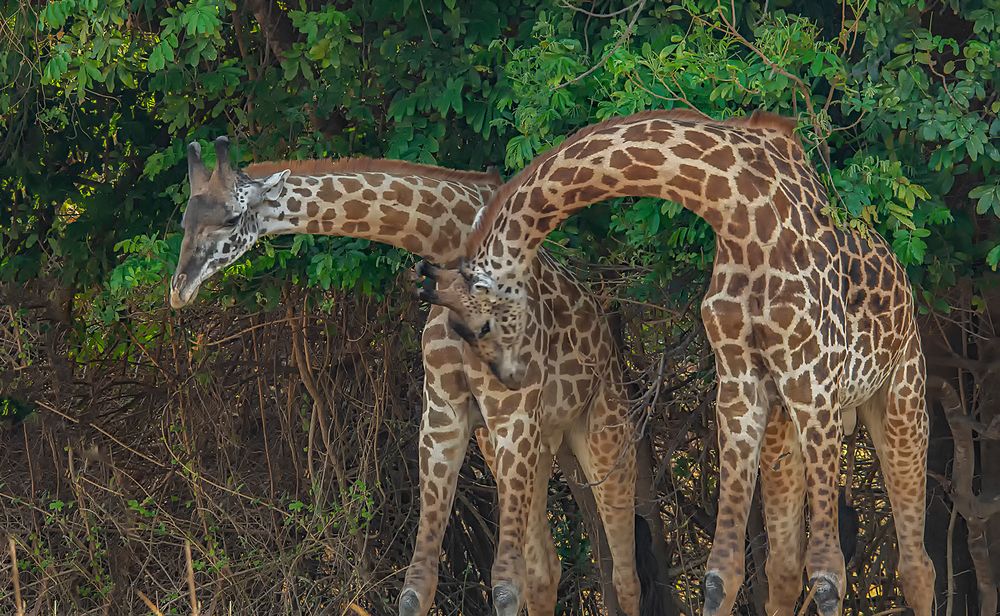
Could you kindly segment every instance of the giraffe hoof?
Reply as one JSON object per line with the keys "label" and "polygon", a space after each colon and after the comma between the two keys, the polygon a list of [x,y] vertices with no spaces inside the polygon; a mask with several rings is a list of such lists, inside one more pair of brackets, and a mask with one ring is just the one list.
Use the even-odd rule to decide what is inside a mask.
{"label": "giraffe hoof", "polygon": [[493,588],[493,600],[496,616],[516,616],[519,606],[519,600],[518,593],[511,584],[501,583]]}
{"label": "giraffe hoof", "polygon": [[840,601],[839,593],[835,579],[831,576],[824,574],[814,576],[810,581],[815,589],[814,600],[818,611],[821,616],[834,616],[839,613]]}
{"label": "giraffe hoof", "polygon": [[703,616],[713,616],[718,613],[725,598],[724,582],[719,574],[713,571],[706,574],[703,583],[703,593],[704,599]]}
{"label": "giraffe hoof", "polygon": [[416,592],[412,589],[406,589],[400,594],[399,601],[399,616],[420,616],[420,600]]}

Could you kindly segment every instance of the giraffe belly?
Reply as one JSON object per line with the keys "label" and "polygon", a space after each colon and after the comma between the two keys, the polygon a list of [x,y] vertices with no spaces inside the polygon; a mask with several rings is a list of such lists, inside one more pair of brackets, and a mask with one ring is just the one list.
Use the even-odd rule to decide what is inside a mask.
{"label": "giraffe belly", "polygon": [[554,375],[558,378],[548,378],[545,385],[541,399],[540,420],[542,424],[555,430],[566,430],[580,422],[589,401],[593,389],[597,384],[591,375],[586,373],[573,377],[562,375]]}
{"label": "giraffe belly", "polygon": [[855,408],[866,402],[883,390],[884,385],[887,380],[887,375],[879,375],[871,375],[867,378],[847,380],[839,389],[839,395],[840,403],[842,408]]}
{"label": "giraffe belly", "polygon": [[855,343],[848,345],[845,357],[845,366],[841,383],[838,388],[841,407],[856,407],[866,402],[875,396],[880,394],[884,395],[884,387],[895,368],[896,359],[887,351],[870,351],[866,345]]}

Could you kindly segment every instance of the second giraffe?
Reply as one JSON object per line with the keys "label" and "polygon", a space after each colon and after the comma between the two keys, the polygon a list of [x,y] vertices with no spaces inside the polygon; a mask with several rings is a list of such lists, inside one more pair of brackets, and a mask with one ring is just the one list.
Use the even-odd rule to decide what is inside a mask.
{"label": "second giraffe", "polygon": [[[702,304],[702,319],[716,356],[720,489],[716,530],[704,580],[704,616],[730,614],[743,579],[746,526],[762,445],[787,452],[762,465],[766,526],[771,553],[779,556],[768,560],[768,614],[793,615],[805,567],[821,615],[840,614],[845,588],[845,563],[838,545],[837,499],[841,442],[860,415],[878,452],[894,514],[899,548],[899,574],[905,597],[918,616],[932,614],[934,571],[923,544],[928,419],[924,401],[925,369],[910,287],[905,272],[883,239],[837,228],[823,212],[828,198],[794,133],[795,121],[764,113],[720,123],[690,111],[654,111],[613,119],[584,129],[541,156],[494,194],[469,241],[466,260],[455,271],[423,267],[437,285],[423,297],[452,309],[455,328],[529,406],[540,402],[540,388],[533,378],[543,364],[531,342],[550,316],[537,309],[541,290],[529,274],[537,265],[537,252],[547,234],[573,212],[602,199],[628,196],[670,198],[705,219],[716,233],[716,255],[710,286]],[[522,431],[503,444],[511,452],[534,447]],[[808,494],[811,533],[806,545],[802,510]],[[484,408],[488,420],[498,409]]]}

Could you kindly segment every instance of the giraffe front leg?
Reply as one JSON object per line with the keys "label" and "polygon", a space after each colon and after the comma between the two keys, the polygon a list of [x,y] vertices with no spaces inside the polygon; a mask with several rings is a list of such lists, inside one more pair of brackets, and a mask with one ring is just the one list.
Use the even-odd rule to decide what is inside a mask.
{"label": "giraffe front leg", "polygon": [[[556,610],[558,586],[561,576],[561,564],[553,539],[547,515],[547,490],[553,464],[553,457],[550,453],[542,452],[535,478],[535,487],[531,503],[524,549],[527,575],[527,593],[525,599],[528,616],[552,616]],[[496,477],[496,452],[488,431],[484,426],[475,431],[476,438],[485,460],[492,474]]]}
{"label": "giraffe front leg", "polygon": [[[719,501],[716,528],[703,582],[704,597],[703,616],[725,616],[731,613],[745,574],[745,549],[746,527],[757,474],[759,457],[766,421],[766,405],[760,377],[752,373],[731,372],[720,353],[718,365],[720,374],[717,401],[717,410],[719,453]],[[742,366],[748,365],[748,360],[742,360]]]}
{"label": "giraffe front leg", "polygon": [[494,606],[497,616],[516,616],[524,603],[526,583],[526,569],[523,551],[540,455],[545,455],[540,450],[540,431],[536,418],[529,413],[517,412],[493,423],[489,426],[496,435],[496,475],[499,505],[499,535],[496,556],[492,570],[492,590]]}
{"label": "giraffe front leg", "polygon": [[762,496],[768,544],[766,570],[768,585],[767,616],[794,616],[796,603],[801,593],[805,554],[804,504],[806,491],[803,459],[795,428],[784,408],[778,405],[772,410],[766,427],[760,465]]}
{"label": "giraffe front leg", "polygon": [[421,425],[419,449],[420,470],[420,518],[414,550],[399,598],[399,616],[425,616],[430,609],[436,591],[440,551],[445,528],[452,508],[460,468],[465,456],[469,438],[469,418],[468,405],[472,403],[470,399],[459,402],[445,398],[443,394],[425,382],[425,408]]}
{"label": "giraffe front leg", "polygon": [[527,539],[524,547],[527,577],[527,585],[526,608],[529,616],[554,616],[556,607],[558,587],[561,575],[561,565],[553,540],[547,514],[547,491],[553,463],[553,456],[551,452],[541,451],[535,478],[527,529]]}

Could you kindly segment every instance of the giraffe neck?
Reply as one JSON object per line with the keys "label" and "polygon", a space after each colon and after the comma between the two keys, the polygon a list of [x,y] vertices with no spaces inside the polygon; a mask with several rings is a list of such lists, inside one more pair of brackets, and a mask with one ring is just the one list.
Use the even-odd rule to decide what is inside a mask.
{"label": "giraffe neck", "polygon": [[791,204],[805,199],[804,192],[813,192],[817,211],[826,198],[814,174],[807,168],[803,151],[786,126],[768,115],[767,122],[753,119],[725,122],[670,118],[670,112],[653,112],[612,120],[586,129],[566,140],[563,145],[539,157],[517,177],[497,192],[470,239],[468,254],[474,262],[500,278],[523,276],[546,235],[570,214],[600,200],[619,197],[654,197],[674,200],[709,222],[720,241],[774,243],[780,228],[790,224]]}
{"label": "giraffe neck", "polygon": [[293,175],[287,178],[284,192],[274,201],[267,202],[257,210],[261,236],[304,233],[356,237],[393,245],[440,263],[452,262],[463,254],[463,245],[471,230],[477,214],[498,186],[498,181],[442,179],[412,174],[395,175],[383,172],[337,173],[310,175]]}

